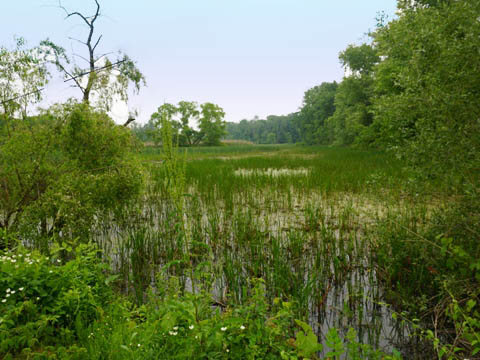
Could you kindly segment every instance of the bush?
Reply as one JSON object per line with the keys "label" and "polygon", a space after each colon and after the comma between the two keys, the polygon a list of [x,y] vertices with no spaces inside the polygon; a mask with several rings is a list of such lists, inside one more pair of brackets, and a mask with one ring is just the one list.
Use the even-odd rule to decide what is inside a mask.
{"label": "bush", "polygon": [[88,239],[93,226],[114,213],[120,212],[125,206],[140,195],[143,183],[143,177],[140,165],[133,163],[132,154],[136,144],[129,130],[116,124],[104,113],[95,111],[84,104],[69,103],[50,109],[48,114],[23,120],[13,119],[8,120],[13,130],[9,132],[0,131],[0,177],[2,181],[0,196],[0,228],[19,233],[22,238],[27,238],[37,247],[41,247],[46,251],[48,247],[44,240],[56,237],[63,240],[79,238]]}
{"label": "bush", "polygon": [[[42,352],[50,347],[61,348],[71,347],[78,339],[79,331],[100,317],[103,308],[112,298],[112,292],[108,286],[108,280],[103,273],[105,267],[98,262],[97,251],[90,246],[83,245],[74,251],[69,248],[57,248],[51,257],[41,255],[37,252],[31,252],[23,248],[3,252],[0,258],[0,352],[1,356],[25,354],[33,352]],[[75,259],[64,263],[59,255],[63,252],[74,253]]]}

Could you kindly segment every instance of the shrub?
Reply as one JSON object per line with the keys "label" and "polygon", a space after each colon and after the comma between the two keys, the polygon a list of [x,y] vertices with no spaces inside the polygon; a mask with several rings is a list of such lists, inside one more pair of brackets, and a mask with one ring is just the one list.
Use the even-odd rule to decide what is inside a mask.
{"label": "shrub", "polygon": [[[103,273],[104,265],[99,263],[96,250],[91,246],[81,245],[75,251],[69,248],[57,248],[51,257],[41,255],[37,252],[31,252],[23,248],[3,252],[0,259],[0,352],[2,356],[44,351],[50,347],[67,348],[71,346],[77,341],[79,331],[100,316],[102,309],[112,298],[112,290],[107,286],[108,280]],[[61,252],[70,252],[76,254],[74,260],[64,263],[59,256]]]}

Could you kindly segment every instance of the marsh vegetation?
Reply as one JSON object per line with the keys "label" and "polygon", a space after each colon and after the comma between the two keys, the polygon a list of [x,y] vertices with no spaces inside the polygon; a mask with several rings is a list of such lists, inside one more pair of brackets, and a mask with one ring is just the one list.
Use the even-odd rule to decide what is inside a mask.
{"label": "marsh vegetation", "polygon": [[[474,359],[480,357],[480,196],[479,47],[480,31],[479,2],[470,0],[398,1],[398,16],[389,22],[381,15],[369,43],[348,46],[338,57],[346,72],[342,82],[324,83],[307,91],[298,113],[226,124],[224,110],[216,104],[181,101],[176,105],[163,103],[145,125],[133,125],[134,113],[122,127],[107,114],[116,98],[128,99],[129,87],[137,92],[145,80],[133,61],[124,54],[114,63],[95,52],[102,36],[94,36],[100,1],[95,0],[96,12],[92,17],[60,7],[69,18],[78,17],[87,26],[88,72],[71,63],[66,51],[48,40],[31,49],[19,38],[15,50],[0,47],[0,357],[7,359],[296,359]],[[56,69],[82,92],[82,103],[74,99],[31,113],[30,107],[39,103],[43,89]]]}

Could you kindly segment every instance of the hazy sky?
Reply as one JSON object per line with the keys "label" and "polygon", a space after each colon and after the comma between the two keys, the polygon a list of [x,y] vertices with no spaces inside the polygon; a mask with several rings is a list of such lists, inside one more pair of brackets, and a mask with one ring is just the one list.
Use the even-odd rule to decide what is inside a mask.
{"label": "hazy sky", "polygon": [[[298,111],[306,90],[325,81],[341,80],[344,72],[338,61],[338,53],[353,43],[360,43],[366,39],[365,33],[375,28],[377,12],[383,11],[392,18],[395,10],[396,0],[155,0],[100,0],[104,16],[98,22],[98,34],[103,34],[100,52],[122,50],[132,57],[146,77],[147,85],[138,96],[132,97],[129,106],[140,110],[140,121],[147,121],[156,108],[164,102],[176,103],[181,100],[216,103],[225,109],[227,121],[236,121],[256,115],[264,117],[270,114],[280,115]],[[84,54],[81,45],[67,38],[72,37],[84,39],[86,30],[78,18],[64,20],[64,13],[56,7],[58,0],[0,0],[0,45],[12,48],[14,35],[25,37],[31,47],[48,37],[55,42],[79,54]],[[44,93],[48,102],[54,102],[70,94],[81,95],[73,91],[57,77]],[[62,0],[65,7],[88,14],[94,11],[94,0]],[[126,116],[126,109],[119,106],[114,109],[119,122]]]}

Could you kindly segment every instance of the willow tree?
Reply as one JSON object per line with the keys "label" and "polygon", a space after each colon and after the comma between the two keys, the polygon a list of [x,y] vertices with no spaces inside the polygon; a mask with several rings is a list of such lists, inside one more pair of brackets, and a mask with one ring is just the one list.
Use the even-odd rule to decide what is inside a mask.
{"label": "willow tree", "polygon": [[129,130],[118,126],[104,112],[94,110],[91,106],[73,101],[55,105],[34,115],[28,109],[42,100],[42,90],[50,78],[46,64],[40,57],[41,48],[26,48],[23,40],[18,40],[17,48],[10,50],[0,46],[0,248],[14,246],[10,239],[27,238],[31,244],[45,250],[54,239],[69,240],[77,239],[88,240],[93,226],[135,199],[140,193],[143,179],[141,170],[131,159],[130,155],[135,146]]}
{"label": "willow tree", "polygon": [[[42,94],[41,90],[48,82],[49,78],[46,66],[35,56],[38,52],[38,48],[26,48],[24,40],[20,38],[14,51],[0,46],[0,230],[9,228],[18,218],[28,204],[37,199],[42,187],[40,183],[46,177],[41,164],[47,154],[39,144],[50,141],[43,131],[33,131],[26,120],[28,107],[39,102]],[[0,233],[0,247],[2,247],[2,239]]]}

